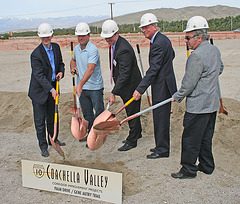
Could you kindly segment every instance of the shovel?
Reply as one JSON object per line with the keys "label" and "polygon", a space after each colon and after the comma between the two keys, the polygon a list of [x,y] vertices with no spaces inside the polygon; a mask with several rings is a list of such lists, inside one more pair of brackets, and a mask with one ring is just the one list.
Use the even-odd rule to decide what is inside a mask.
{"label": "shovel", "polygon": [[118,120],[112,121],[106,121],[99,123],[94,126],[94,129],[100,131],[104,131],[119,130],[120,126],[124,123],[137,117],[138,117],[143,114],[149,111],[159,107],[168,103],[172,101],[173,99],[174,98],[169,98],[148,108],[143,110],[128,117],[121,121],[116,121]]}
{"label": "shovel", "polygon": [[83,138],[84,138],[87,133],[88,128],[88,124],[89,122],[81,118],[81,112],[79,100],[78,94],[76,93],[77,110],[77,117],[72,117],[71,124],[71,130],[72,134],[75,138],[79,140]]}
{"label": "shovel", "polygon": [[[49,139],[51,143],[54,148],[59,154],[65,158],[64,153],[59,144],[55,142],[56,137],[57,135],[58,115],[58,96],[57,94],[55,101],[55,107],[54,122],[54,133],[52,138],[49,133]],[[58,94],[59,88],[59,77],[57,77],[56,82],[56,90]]]}
{"label": "shovel", "polygon": [[[76,114],[77,112],[76,97],[75,82],[75,74],[72,74],[73,86],[73,93],[74,103],[74,107],[70,107],[69,109],[69,113],[71,113]],[[73,56],[73,42],[71,42],[71,59]]]}
{"label": "shovel", "polygon": [[186,44],[187,54],[187,58],[189,58],[189,47],[187,42]]}
{"label": "shovel", "polygon": [[[220,100],[219,98],[220,102],[219,113],[218,111],[219,114],[222,113],[226,115],[228,115],[228,112],[224,109],[222,101],[221,91],[220,87],[219,78],[218,80],[218,86],[220,98]],[[214,39],[210,38],[210,42],[213,46],[213,40]]]}
{"label": "shovel", "polygon": [[[139,44],[136,44],[139,57],[140,64],[141,66],[142,75],[144,78],[145,73],[144,75],[144,71],[141,57],[140,51]],[[151,108],[152,105],[151,104],[150,97],[148,92],[148,88],[146,91],[148,103]]]}
{"label": "shovel", "polygon": [[95,150],[102,146],[102,145],[106,139],[109,131],[99,131],[93,128],[95,125],[100,123],[104,121],[117,121],[116,116],[118,114],[133,101],[134,101],[134,97],[133,97],[128,101],[114,113],[112,113],[108,110],[109,108],[109,102],[107,107],[94,121],[93,126],[90,131],[87,138],[87,144],[89,149],[94,150]]}

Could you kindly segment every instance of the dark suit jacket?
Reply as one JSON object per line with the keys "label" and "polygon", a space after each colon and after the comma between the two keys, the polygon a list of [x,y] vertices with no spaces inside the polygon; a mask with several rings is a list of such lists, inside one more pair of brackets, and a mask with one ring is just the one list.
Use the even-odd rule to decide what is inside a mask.
{"label": "dark suit jacket", "polygon": [[166,99],[167,94],[170,98],[177,90],[176,85],[176,81],[173,69],[173,64],[172,62],[175,56],[175,54],[170,41],[166,36],[158,32],[155,37],[149,53],[149,63],[150,67],[147,71],[145,76],[137,88],[137,91],[142,94],[145,92],[149,85],[151,85],[152,89],[153,103]]}
{"label": "dark suit jacket", "polygon": [[[46,52],[42,44],[42,42],[32,53],[30,59],[31,57],[31,67],[32,69],[31,78],[30,82],[28,95],[31,99],[33,101],[39,104],[43,104],[45,103],[47,99],[51,89],[55,87],[52,86],[52,68]],[[59,45],[55,43],[51,43],[52,45],[53,50],[54,54],[55,66],[56,75],[60,72],[62,72],[64,77],[64,70],[65,72],[64,64],[62,60],[62,56]]]}
{"label": "dark suit jacket", "polygon": [[[118,95],[122,98],[129,99],[131,98],[134,91],[142,79],[140,71],[137,64],[137,60],[134,51],[132,47],[127,40],[120,36],[119,37],[116,43],[113,60],[113,61],[117,62],[113,65],[113,78],[115,85],[112,91],[113,95]],[[111,53],[109,49],[110,60],[111,62]]]}

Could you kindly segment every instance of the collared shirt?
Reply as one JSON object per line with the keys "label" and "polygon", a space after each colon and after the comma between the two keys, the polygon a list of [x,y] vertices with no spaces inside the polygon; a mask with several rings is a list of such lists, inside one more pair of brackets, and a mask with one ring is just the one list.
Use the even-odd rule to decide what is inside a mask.
{"label": "collared shirt", "polygon": [[49,59],[53,72],[52,73],[52,81],[55,81],[56,76],[55,67],[54,53],[53,52],[52,46],[50,43],[50,49],[49,49],[43,44],[44,49],[45,49]]}
{"label": "collared shirt", "polygon": [[74,49],[73,60],[77,61],[76,62],[79,75],[77,84],[78,84],[83,77],[88,68],[88,63],[92,63],[95,64],[95,68],[94,71],[89,79],[83,86],[83,90],[99,90],[103,88],[103,81],[100,64],[100,55],[97,47],[89,41],[87,44],[85,49],[83,50],[81,50],[81,46],[79,43]]}
{"label": "collared shirt", "polygon": [[154,40],[155,37],[158,32],[158,30],[153,36],[151,39],[151,44],[153,44]]}

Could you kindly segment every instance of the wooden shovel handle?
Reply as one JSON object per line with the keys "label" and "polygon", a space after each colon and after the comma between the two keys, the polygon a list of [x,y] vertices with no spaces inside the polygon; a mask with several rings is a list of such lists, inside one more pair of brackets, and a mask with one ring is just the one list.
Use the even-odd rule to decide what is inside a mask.
{"label": "wooden shovel handle", "polygon": [[134,101],[134,97],[133,97],[127,101],[121,108],[116,111],[114,115],[115,115],[115,116],[119,113],[131,103]]}

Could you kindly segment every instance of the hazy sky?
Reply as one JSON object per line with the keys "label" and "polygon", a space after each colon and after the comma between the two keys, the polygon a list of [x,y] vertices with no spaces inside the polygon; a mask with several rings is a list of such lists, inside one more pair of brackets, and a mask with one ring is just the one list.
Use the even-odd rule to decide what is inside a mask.
{"label": "hazy sky", "polygon": [[117,16],[149,9],[164,8],[180,8],[188,6],[208,6],[223,5],[240,8],[240,0],[193,0],[189,1],[179,0],[39,0],[1,0],[0,7],[0,17],[38,18],[59,17],[79,15],[82,16],[89,16],[110,15],[110,2],[115,3],[113,6],[113,15]]}

